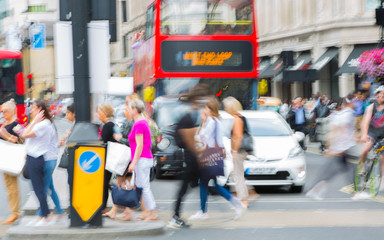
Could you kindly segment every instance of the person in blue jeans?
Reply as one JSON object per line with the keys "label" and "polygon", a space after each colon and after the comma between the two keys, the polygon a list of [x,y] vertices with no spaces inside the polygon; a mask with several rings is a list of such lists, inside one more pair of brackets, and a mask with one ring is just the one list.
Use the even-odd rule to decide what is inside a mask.
{"label": "person in blue jeans", "polygon": [[48,109],[44,101],[40,100],[32,104],[31,112],[34,118],[34,119],[21,134],[22,138],[26,139],[26,151],[27,157],[26,166],[28,174],[31,180],[32,186],[40,205],[41,211],[41,218],[37,218],[38,221],[32,221],[33,226],[45,226],[53,224],[52,216],[48,207],[44,181],[45,159],[46,154],[50,151],[49,148],[51,140],[51,130],[53,121]]}
{"label": "person in blue jeans", "polygon": [[[56,132],[56,128],[52,122],[49,126],[49,130],[47,134],[49,138],[48,146],[49,150],[44,156],[45,161],[44,176],[44,190],[48,197],[50,196],[55,205],[56,211],[58,215],[56,220],[62,219],[64,211],[62,210],[59,198],[55,190],[53,183],[53,173],[56,167],[58,155],[58,146],[59,144]],[[37,214],[40,217],[42,217],[40,208]]]}
{"label": "person in blue jeans", "polygon": [[[64,211],[61,207],[59,198],[54,188],[52,176],[57,164],[58,145],[59,145],[55,126],[51,121],[47,121],[45,127],[45,143],[47,148],[47,152],[43,155],[44,159],[43,180],[43,188],[45,195],[51,197],[56,207],[56,211],[58,215],[56,220],[62,219]],[[28,225],[34,225],[44,217],[41,208],[37,211],[37,218]],[[39,124],[41,122],[45,120],[45,117],[41,118],[35,118],[34,120],[35,124]],[[51,221],[51,225],[52,223],[55,221]]]}
{"label": "person in blue jeans", "polygon": [[[57,159],[53,159],[55,160],[49,160],[45,161],[44,178],[44,189],[48,197],[49,196],[50,196],[55,206],[57,215],[56,220],[58,220],[62,219],[64,212],[64,211],[61,207],[60,201],[54,187],[53,180],[52,176],[57,164]],[[42,217],[41,209],[40,208],[36,216]]]}
{"label": "person in blue jeans", "polygon": [[[203,152],[206,147],[212,148],[216,146],[223,147],[223,141],[222,143],[223,134],[221,124],[218,118],[219,116],[219,105],[216,99],[212,98],[204,105],[204,111],[201,115],[202,121],[203,123],[199,132],[197,136],[197,142],[200,142],[203,147],[196,151]],[[199,182],[200,192],[201,210],[196,213],[189,218],[189,220],[207,219],[208,217],[207,211],[208,189],[208,184],[211,179],[204,179],[202,175]],[[236,214],[234,219],[238,219],[242,214],[245,209],[242,205],[240,200],[233,196],[228,190],[221,186],[217,184],[216,178],[213,178],[214,183],[216,192],[229,201],[234,208]]]}

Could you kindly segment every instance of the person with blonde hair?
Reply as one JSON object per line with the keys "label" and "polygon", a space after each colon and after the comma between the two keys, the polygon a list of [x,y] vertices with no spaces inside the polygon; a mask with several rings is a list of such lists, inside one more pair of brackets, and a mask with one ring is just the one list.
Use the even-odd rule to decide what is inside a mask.
{"label": "person with blonde hair", "polygon": [[[102,123],[103,125],[100,136],[100,140],[106,143],[110,141],[112,142],[116,142],[116,141],[113,135],[114,135],[114,129],[115,125],[113,121],[112,120],[114,112],[112,106],[108,104],[103,104],[105,105],[99,105],[97,108],[97,115],[99,119]],[[109,195],[108,193],[110,181],[112,176],[112,173],[107,170],[105,170],[104,175],[104,183],[103,206],[102,204],[103,214],[104,214],[109,211],[106,208]]]}
{"label": "person with blonde hair", "polygon": [[234,122],[231,133],[231,152],[233,161],[234,169],[233,174],[237,196],[242,202],[245,207],[248,207],[248,199],[249,195],[247,186],[245,182],[244,172],[244,168],[243,163],[246,158],[247,154],[245,150],[241,149],[241,146],[244,133],[247,127],[245,119],[239,112],[239,111],[243,110],[241,103],[234,97],[230,96],[223,100],[224,110],[230,114],[234,117]]}
{"label": "person with blonde hair", "polygon": [[[216,99],[210,98],[204,106],[204,112],[201,114],[202,124],[201,128],[197,135],[203,145],[204,146],[196,151],[201,154],[206,148],[213,148],[217,147],[224,148],[223,139],[223,135],[222,126],[219,120],[219,105]],[[215,190],[224,198],[231,203],[235,210],[235,219],[238,219],[243,213],[244,209],[239,199],[233,196],[228,190],[221,186],[217,182],[216,177],[210,178],[200,174],[200,179],[199,183],[200,189],[200,197],[201,209],[189,218],[189,220],[199,220],[208,218],[207,208],[208,192],[208,184],[211,179],[215,182]]]}
{"label": "person with blonde hair", "polygon": [[[18,134],[13,130],[18,124],[16,121],[16,106],[13,100],[5,102],[2,106],[3,117],[5,121],[0,130],[0,138],[9,142],[16,143],[18,139]],[[9,218],[1,224],[11,224],[19,218],[20,214],[20,199],[18,183],[18,177],[8,174],[3,172],[6,188],[7,186],[9,204],[11,208],[11,214]]]}
{"label": "person with blonde hair", "polygon": [[134,124],[128,136],[131,148],[131,162],[128,169],[128,172],[135,172],[136,178],[136,186],[143,189],[142,195],[142,199],[144,203],[145,209],[142,214],[138,219],[147,221],[154,220],[158,220],[158,217],[155,211],[156,205],[154,197],[150,187],[150,171],[153,166],[153,156],[151,150],[151,133],[148,122],[142,114],[145,108],[143,101],[137,99],[133,99],[129,102],[128,111],[131,117],[134,121]]}

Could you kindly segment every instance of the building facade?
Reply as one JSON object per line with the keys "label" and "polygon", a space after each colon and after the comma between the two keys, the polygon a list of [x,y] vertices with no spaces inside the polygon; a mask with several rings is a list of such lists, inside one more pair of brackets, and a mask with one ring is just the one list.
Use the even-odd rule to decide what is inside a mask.
{"label": "building facade", "polygon": [[[284,99],[291,99],[297,96],[309,97],[313,93],[321,92],[335,98],[344,97],[349,93],[359,88],[361,80],[356,70],[357,58],[351,59],[352,55],[378,46],[380,38],[380,29],[375,23],[375,10],[380,4],[380,0],[258,0],[257,4],[260,50],[260,59],[266,63],[261,65],[260,78],[267,78],[270,83],[270,95]],[[308,70],[316,72],[315,77],[310,77],[305,81],[306,73],[293,75],[293,79],[287,79],[287,74],[282,74],[282,70],[277,64],[281,58],[284,51],[293,52],[294,63],[284,69]],[[355,68],[350,71],[343,68],[346,63]],[[300,65],[299,60],[301,56],[304,60],[305,65]],[[270,74],[263,74],[269,66]],[[309,56],[305,59],[304,55]]]}
{"label": "building facade", "polygon": [[141,1],[133,0],[117,0],[117,42],[111,44],[111,76],[132,76],[133,69],[134,65],[133,57],[134,53],[132,46],[137,39],[140,38],[140,34],[145,30],[146,16],[146,11],[147,7],[153,0],[145,0]]}
{"label": "building facade", "polygon": [[2,0],[0,3],[1,6],[5,6],[3,13],[0,13],[3,17],[0,20],[0,46],[6,48],[14,50],[20,50],[23,54],[23,70],[26,76],[33,73],[32,85],[29,89],[29,83],[26,79],[26,86],[28,90],[27,97],[33,98],[43,98],[46,94],[50,95],[54,89],[55,83],[54,39],[53,32],[54,23],[59,20],[59,0],[20,0],[16,1],[8,0]]}

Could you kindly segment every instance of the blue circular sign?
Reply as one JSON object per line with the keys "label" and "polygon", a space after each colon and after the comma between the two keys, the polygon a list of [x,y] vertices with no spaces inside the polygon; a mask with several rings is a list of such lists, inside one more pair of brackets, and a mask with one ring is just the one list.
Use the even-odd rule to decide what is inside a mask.
{"label": "blue circular sign", "polygon": [[101,160],[100,156],[96,153],[92,151],[86,151],[82,153],[79,158],[79,165],[82,170],[87,173],[93,173],[97,172],[100,169],[101,165]]}

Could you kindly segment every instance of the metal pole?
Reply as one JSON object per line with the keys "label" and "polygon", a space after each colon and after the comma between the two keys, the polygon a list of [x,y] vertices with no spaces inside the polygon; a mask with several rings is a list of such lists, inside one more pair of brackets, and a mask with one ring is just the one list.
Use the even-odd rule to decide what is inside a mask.
{"label": "metal pole", "polygon": [[90,0],[70,0],[72,15],[72,28],[73,50],[74,74],[74,99],[76,106],[76,120],[79,122],[90,122],[91,118],[90,109],[90,85],[88,53],[88,36],[87,25],[90,20]]}

